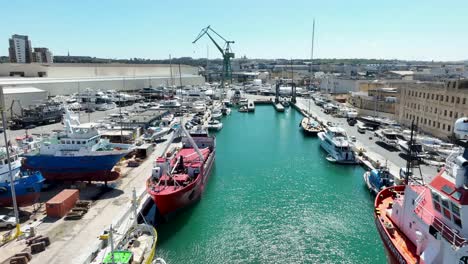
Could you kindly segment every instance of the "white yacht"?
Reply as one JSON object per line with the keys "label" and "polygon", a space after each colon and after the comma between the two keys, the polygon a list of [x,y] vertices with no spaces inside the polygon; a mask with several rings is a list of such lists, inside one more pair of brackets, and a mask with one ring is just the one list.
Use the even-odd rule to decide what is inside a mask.
{"label": "white yacht", "polygon": [[249,112],[254,112],[255,110],[255,105],[253,100],[248,100],[247,104],[247,108]]}
{"label": "white yacht", "polygon": [[328,153],[327,160],[338,163],[345,164],[356,164],[357,160],[349,142],[348,137],[345,130],[339,127],[330,127],[324,132],[319,132],[318,136],[321,141],[321,147]]}
{"label": "white yacht", "polygon": [[181,103],[177,100],[175,99],[171,100],[166,100],[160,101],[160,104],[159,108],[162,109],[179,109],[181,107]]}
{"label": "white yacht", "polygon": [[98,91],[96,92],[89,88],[82,92],[76,95],[76,97],[80,104],[83,109],[94,110],[99,110],[103,111],[112,109],[116,108],[116,104],[105,94],[102,92]]}
{"label": "white yacht", "polygon": [[208,122],[207,126],[208,130],[218,131],[222,129],[223,128],[223,124],[220,121],[216,120],[212,120]]}
{"label": "white yacht", "polygon": [[399,133],[395,130],[391,129],[383,129],[375,132],[375,135],[380,139],[378,140],[389,146],[394,148],[398,148],[398,137]]}
{"label": "white yacht", "polygon": [[214,108],[211,113],[212,119],[219,120],[222,118],[223,114],[220,108]]}
{"label": "white yacht", "polygon": [[198,113],[202,113],[206,111],[206,104],[202,101],[197,101],[192,104],[192,106],[193,112]]}

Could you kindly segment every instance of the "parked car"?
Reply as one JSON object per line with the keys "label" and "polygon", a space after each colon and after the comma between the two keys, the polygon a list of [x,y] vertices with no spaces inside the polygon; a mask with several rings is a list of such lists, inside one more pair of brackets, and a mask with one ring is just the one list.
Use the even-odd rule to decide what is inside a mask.
{"label": "parked car", "polygon": [[17,218],[6,215],[0,215],[0,227],[5,227],[9,229],[12,229],[16,224],[16,219]]}

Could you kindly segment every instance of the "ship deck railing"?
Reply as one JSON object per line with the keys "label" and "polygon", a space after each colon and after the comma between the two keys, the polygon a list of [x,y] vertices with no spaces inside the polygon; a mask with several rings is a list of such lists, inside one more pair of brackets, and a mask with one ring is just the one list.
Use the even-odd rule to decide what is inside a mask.
{"label": "ship deck railing", "polygon": [[426,199],[426,193],[428,189],[426,188],[415,200],[416,203],[414,211],[423,221],[430,225],[449,243],[453,246],[460,248],[468,244],[468,240],[458,234],[458,230],[453,229],[447,225],[441,220],[434,215],[430,210],[426,209],[424,205],[428,202],[433,202]]}

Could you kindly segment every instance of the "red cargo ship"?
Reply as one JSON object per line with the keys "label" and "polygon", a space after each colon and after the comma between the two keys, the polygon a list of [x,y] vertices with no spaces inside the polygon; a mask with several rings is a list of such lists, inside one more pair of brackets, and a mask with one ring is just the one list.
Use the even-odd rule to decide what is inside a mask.
{"label": "red cargo ship", "polygon": [[[166,216],[192,204],[200,198],[209,179],[215,158],[215,151],[216,145],[215,138],[208,135],[207,131],[197,127],[189,133],[181,126],[180,131],[184,131],[185,135],[182,139],[182,148],[178,150],[172,155],[167,154],[162,157],[157,158],[155,166],[153,167],[152,174],[147,181],[147,190],[157,206],[160,215]],[[176,130],[175,134],[179,133]]]}

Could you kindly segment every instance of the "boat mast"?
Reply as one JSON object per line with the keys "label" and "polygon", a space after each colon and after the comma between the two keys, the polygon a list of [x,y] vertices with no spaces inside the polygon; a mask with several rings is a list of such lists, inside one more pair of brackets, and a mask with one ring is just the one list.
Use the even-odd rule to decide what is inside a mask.
{"label": "boat mast", "polygon": [[174,84],[173,74],[172,67],[172,61],[171,54],[169,54],[170,67],[170,71],[171,85],[173,88]]}
{"label": "boat mast", "polygon": [[409,182],[409,176],[411,168],[412,158],[413,158],[412,153],[412,148],[411,148],[413,140],[414,126],[414,119],[413,119],[411,124],[411,128],[410,139],[408,146],[408,160],[406,166],[405,180],[405,184],[408,184]]}
{"label": "boat mast", "polygon": [[313,88],[312,87],[313,71],[313,64],[314,48],[314,44],[315,26],[315,17],[313,20],[312,43],[311,41],[311,55],[310,68],[310,72],[309,89]]}
{"label": "boat mast", "polygon": [[5,103],[4,98],[3,87],[0,87],[0,108],[2,120],[2,124],[4,129],[3,133],[4,135],[5,146],[7,158],[8,167],[9,171],[10,185],[14,210],[15,217],[16,221],[16,232],[15,237],[19,236],[21,231],[20,230],[19,226],[20,228],[19,216],[18,207],[16,199],[15,186],[14,181],[14,177],[12,173],[10,156],[8,142],[7,134],[6,117],[4,109]]}

